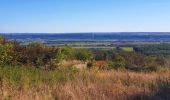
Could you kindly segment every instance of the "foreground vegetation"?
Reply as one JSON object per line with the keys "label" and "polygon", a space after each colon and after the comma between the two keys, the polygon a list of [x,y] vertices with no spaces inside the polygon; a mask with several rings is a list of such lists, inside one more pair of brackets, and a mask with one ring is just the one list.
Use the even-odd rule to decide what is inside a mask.
{"label": "foreground vegetation", "polygon": [[[133,48],[125,47],[118,47],[114,50],[84,49],[73,49],[69,47],[58,48],[54,47],[47,47],[42,44],[38,43],[31,43],[25,46],[21,45],[17,42],[13,41],[8,41],[2,38],[0,41],[0,99],[5,100],[61,100],[166,100],[170,99],[170,72],[169,68],[170,66],[169,57],[165,56],[155,55],[150,55],[143,53],[146,47],[137,47]],[[163,49],[167,48],[165,46]]]}
{"label": "foreground vegetation", "polygon": [[1,78],[0,83],[0,87],[1,99],[24,100],[81,100],[136,100],[166,100],[170,99],[170,94],[169,96],[170,88],[170,71],[160,72],[145,73],[143,72],[139,73],[127,71],[109,71],[87,70],[80,70],[72,68],[61,69],[54,71],[47,71],[34,68],[12,67],[1,67],[0,70],[1,74],[0,75]]}

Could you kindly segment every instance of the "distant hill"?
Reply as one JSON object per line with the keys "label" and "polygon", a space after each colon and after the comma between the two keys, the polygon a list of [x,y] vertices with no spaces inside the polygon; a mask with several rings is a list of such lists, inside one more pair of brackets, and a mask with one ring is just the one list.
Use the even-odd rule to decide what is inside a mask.
{"label": "distant hill", "polygon": [[99,33],[95,32],[93,33],[4,33],[0,35],[2,35],[8,39],[12,40],[23,41],[57,41],[149,41],[147,42],[151,41],[153,42],[156,41],[156,42],[163,41],[170,41],[170,32],[113,32],[105,33],[103,32]]}

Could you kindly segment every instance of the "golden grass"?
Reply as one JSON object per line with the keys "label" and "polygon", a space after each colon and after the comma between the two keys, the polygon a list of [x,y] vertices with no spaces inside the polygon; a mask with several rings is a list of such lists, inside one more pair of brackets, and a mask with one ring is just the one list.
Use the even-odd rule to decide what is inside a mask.
{"label": "golden grass", "polygon": [[[39,84],[34,84],[33,85],[34,81],[30,81],[32,79],[31,78],[23,80],[23,81],[27,81],[29,82],[22,82],[17,84],[11,85],[8,80],[3,77],[3,81],[1,81],[0,98],[6,100],[61,100],[148,100],[146,99],[151,100],[169,98],[166,100],[170,99],[169,97],[168,90],[170,93],[169,85],[170,87],[170,71],[163,72],[141,73],[132,72],[126,71],[107,71],[87,70],[84,70],[76,72],[75,71],[74,75],[64,75],[69,80],[62,81],[57,78],[57,80],[53,79],[52,81],[48,79],[42,82],[39,82]],[[43,75],[46,76],[54,72],[50,72]],[[44,78],[36,78],[40,80],[44,80]],[[66,70],[62,72],[66,73]],[[57,71],[53,73],[58,73]],[[27,75],[24,77],[28,77]]]}

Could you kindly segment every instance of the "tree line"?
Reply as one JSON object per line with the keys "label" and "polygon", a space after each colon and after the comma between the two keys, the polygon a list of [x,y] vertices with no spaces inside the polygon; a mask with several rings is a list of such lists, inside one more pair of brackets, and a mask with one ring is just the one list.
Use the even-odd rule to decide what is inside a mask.
{"label": "tree line", "polygon": [[62,66],[61,63],[64,60],[68,61],[69,60],[76,60],[84,62],[87,62],[87,68],[91,69],[96,67],[96,62],[99,61],[103,61],[107,63],[99,67],[98,69],[105,70],[109,70],[114,69],[119,70],[123,70],[125,69],[135,71],[156,71],[169,68],[169,62],[168,58],[160,56],[155,56],[156,54],[152,52],[154,52],[161,54],[159,50],[162,49],[166,50],[170,50],[170,46],[168,46],[165,44],[163,44],[157,47],[158,46],[146,46],[134,47],[135,52],[126,52],[121,50],[117,50],[113,49],[114,50],[94,49],[74,49],[70,47],[56,48],[58,47],[48,47],[40,43],[34,42],[31,43],[27,45],[21,45],[19,42],[15,41],[9,41],[1,37],[0,42],[0,64],[1,66],[10,65],[16,65],[28,67],[33,67],[51,70],[57,69],[58,67]]}

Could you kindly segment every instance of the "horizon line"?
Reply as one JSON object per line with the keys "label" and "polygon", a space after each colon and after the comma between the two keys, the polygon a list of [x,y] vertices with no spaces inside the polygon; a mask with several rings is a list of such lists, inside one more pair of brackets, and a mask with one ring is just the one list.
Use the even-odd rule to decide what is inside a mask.
{"label": "horizon line", "polygon": [[79,34],[83,33],[81,34],[86,33],[170,33],[170,31],[168,32],[153,32],[155,31],[151,32],[146,32],[148,31],[144,32],[146,31],[141,32],[135,31],[137,32],[132,32],[128,31],[130,32],[126,31],[128,32],[0,32],[0,34]]}

